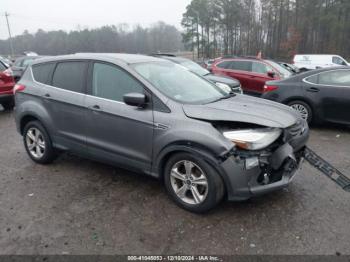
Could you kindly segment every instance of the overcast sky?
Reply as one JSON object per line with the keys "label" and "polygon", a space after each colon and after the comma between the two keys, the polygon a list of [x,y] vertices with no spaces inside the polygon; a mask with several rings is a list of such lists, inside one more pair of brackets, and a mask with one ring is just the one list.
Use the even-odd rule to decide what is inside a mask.
{"label": "overcast sky", "polygon": [[93,28],[112,24],[127,23],[132,25],[139,24],[143,26],[147,26],[158,21],[162,21],[174,25],[180,29],[181,17],[191,0],[99,0],[95,1],[83,0],[0,0],[0,39],[6,39],[8,35],[4,13],[5,11],[10,14],[9,19],[11,27],[12,35],[22,34],[25,29],[32,33],[37,31],[40,28],[46,30],[58,30],[56,29],[70,30],[79,28]]}

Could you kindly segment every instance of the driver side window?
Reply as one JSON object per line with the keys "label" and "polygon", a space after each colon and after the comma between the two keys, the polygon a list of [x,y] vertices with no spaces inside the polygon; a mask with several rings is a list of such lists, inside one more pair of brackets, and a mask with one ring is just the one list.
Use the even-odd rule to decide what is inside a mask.
{"label": "driver side window", "polygon": [[339,57],[333,57],[332,60],[333,63],[339,65],[347,65],[344,60]]}
{"label": "driver side window", "polygon": [[253,62],[252,67],[252,72],[263,74],[267,74],[270,70],[272,73],[273,69],[265,64],[258,62]]}

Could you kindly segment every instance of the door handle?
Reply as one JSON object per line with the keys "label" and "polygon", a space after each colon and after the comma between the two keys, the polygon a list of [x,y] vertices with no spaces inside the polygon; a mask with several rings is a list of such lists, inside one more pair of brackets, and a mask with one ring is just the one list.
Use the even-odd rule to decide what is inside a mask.
{"label": "door handle", "polygon": [[101,111],[101,107],[98,105],[92,105],[94,106],[90,106],[89,108],[94,111]]}
{"label": "door handle", "polygon": [[48,93],[47,93],[43,96],[46,98],[51,98],[51,95]]}
{"label": "door handle", "polygon": [[314,92],[315,93],[320,91],[320,89],[315,87],[311,87],[306,90],[309,92]]}

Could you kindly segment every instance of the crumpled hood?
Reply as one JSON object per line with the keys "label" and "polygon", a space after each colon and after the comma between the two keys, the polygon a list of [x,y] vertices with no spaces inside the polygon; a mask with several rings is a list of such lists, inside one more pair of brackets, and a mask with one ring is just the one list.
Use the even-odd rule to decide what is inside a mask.
{"label": "crumpled hood", "polygon": [[296,124],[300,117],[296,111],[284,105],[264,99],[256,98],[244,95],[236,95],[235,97],[204,105],[183,105],[183,110],[187,117],[203,120],[212,121],[228,121],[248,123],[269,127],[286,128]]}

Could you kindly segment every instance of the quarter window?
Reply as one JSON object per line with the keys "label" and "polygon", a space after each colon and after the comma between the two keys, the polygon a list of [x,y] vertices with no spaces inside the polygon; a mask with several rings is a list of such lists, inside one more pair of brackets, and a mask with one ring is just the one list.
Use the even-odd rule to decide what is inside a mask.
{"label": "quarter window", "polygon": [[54,73],[52,81],[52,85],[56,87],[64,89],[70,91],[82,93],[84,92],[85,73],[87,66],[86,62],[75,61],[73,62],[62,62],[58,64]]}
{"label": "quarter window", "polygon": [[344,86],[349,86],[350,88],[350,70],[336,70],[338,71],[333,71],[322,73],[319,76],[319,84],[324,85]]}
{"label": "quarter window", "polygon": [[140,93],[144,93],[143,85],[135,79],[128,73],[121,69],[115,66],[110,65],[101,63],[95,63],[93,69],[92,95],[99,97],[116,101],[121,102],[123,101],[123,96],[126,94],[135,92]]}
{"label": "quarter window", "polygon": [[312,76],[311,76],[305,79],[307,81],[313,84],[318,84],[318,75],[314,75]]}
{"label": "quarter window", "polygon": [[50,63],[46,64],[42,64],[34,65],[32,68],[33,75],[35,80],[36,81],[40,83],[47,84],[49,83],[49,77],[52,73],[53,69],[54,69],[55,65],[54,63]]}

